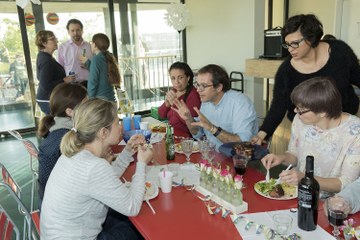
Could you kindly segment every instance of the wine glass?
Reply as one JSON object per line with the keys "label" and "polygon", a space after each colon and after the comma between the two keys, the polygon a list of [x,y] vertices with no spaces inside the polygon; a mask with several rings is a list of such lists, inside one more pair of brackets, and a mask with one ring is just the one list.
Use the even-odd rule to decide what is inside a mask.
{"label": "wine glass", "polygon": [[199,146],[199,150],[201,154],[203,160],[206,160],[206,154],[208,143],[209,143],[206,137],[201,138],[198,142]]}
{"label": "wine glass", "polygon": [[191,152],[192,154],[194,140],[190,138],[183,138],[181,141],[181,147],[183,152],[186,156],[186,160],[187,162],[183,164],[191,164],[190,162],[190,158]]}
{"label": "wine glass", "polygon": [[215,145],[209,142],[207,146],[206,147],[205,153],[206,157],[206,158],[211,165],[213,160],[214,160],[216,153],[215,149]]}
{"label": "wine glass", "polygon": [[339,235],[340,235],[339,227],[342,225],[344,220],[347,216],[350,210],[350,206],[348,202],[344,199],[340,197],[334,196],[336,197],[331,197],[326,200],[326,206],[329,224],[333,226],[334,230],[332,232],[333,236],[337,239],[340,239]]}

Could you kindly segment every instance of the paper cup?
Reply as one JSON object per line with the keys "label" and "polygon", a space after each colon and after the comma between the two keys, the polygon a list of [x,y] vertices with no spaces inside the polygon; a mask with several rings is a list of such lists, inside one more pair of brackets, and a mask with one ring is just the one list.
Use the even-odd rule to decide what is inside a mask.
{"label": "paper cup", "polygon": [[141,115],[134,115],[133,117],[134,125],[135,130],[136,129],[140,129]]}
{"label": "paper cup", "polygon": [[129,117],[124,117],[122,120],[123,127],[124,131],[130,131],[131,129],[131,118]]}
{"label": "paper cup", "polygon": [[140,125],[140,129],[143,130],[148,130],[148,127],[149,123],[147,122],[140,122],[139,125]]}
{"label": "paper cup", "polygon": [[172,181],[173,173],[169,171],[162,171],[159,173],[159,177],[160,187],[163,193],[170,193],[172,189]]}

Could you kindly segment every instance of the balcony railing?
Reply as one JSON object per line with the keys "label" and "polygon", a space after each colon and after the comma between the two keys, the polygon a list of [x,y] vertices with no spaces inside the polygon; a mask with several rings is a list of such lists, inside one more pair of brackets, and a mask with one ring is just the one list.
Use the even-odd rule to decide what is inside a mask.
{"label": "balcony railing", "polygon": [[164,101],[165,95],[171,85],[168,74],[168,70],[172,63],[176,61],[176,55],[167,55],[163,56],[139,57],[119,58],[120,69],[123,77],[122,85],[122,89],[125,89],[133,103],[134,109],[135,112],[148,110],[153,106],[159,106]]}

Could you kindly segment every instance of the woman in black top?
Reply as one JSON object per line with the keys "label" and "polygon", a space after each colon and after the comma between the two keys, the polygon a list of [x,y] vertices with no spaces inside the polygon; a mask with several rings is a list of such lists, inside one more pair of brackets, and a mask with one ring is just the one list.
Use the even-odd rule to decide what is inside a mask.
{"label": "woman in black top", "polygon": [[58,48],[57,43],[58,41],[53,32],[44,30],[42,30],[37,33],[36,38],[36,44],[39,50],[37,57],[37,63],[36,67],[37,73],[37,78],[39,82],[36,98],[36,100],[42,111],[46,114],[50,114],[49,101],[50,95],[55,86],[59,84],[64,82],[68,83],[75,79],[74,75],[66,77],[65,69],[53,58],[52,53]]}
{"label": "woman in black top", "polygon": [[338,40],[322,41],[320,40],[323,35],[323,26],[316,16],[311,14],[307,15],[302,14],[291,17],[286,23],[282,31],[282,35],[285,39],[283,46],[288,49],[290,55],[282,64],[279,68],[276,74],[271,106],[257,135],[252,139],[254,143],[261,144],[265,138],[272,136],[275,130],[281,122],[287,111],[287,117],[291,122],[295,115],[294,110],[295,106],[291,103],[290,96],[291,92],[297,85],[306,80],[318,76],[329,77],[335,80],[337,86],[342,96],[343,111],[352,114],[356,114],[359,106],[359,99],[356,95],[352,85],[360,86],[360,67],[357,57],[351,48],[345,42]]}

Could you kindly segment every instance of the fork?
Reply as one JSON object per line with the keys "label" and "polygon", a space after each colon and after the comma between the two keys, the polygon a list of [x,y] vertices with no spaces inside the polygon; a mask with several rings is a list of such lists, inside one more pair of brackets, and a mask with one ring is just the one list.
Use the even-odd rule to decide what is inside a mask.
{"label": "fork", "polygon": [[266,182],[269,182],[270,180],[270,172],[268,168],[267,170],[266,177],[265,178]]}

